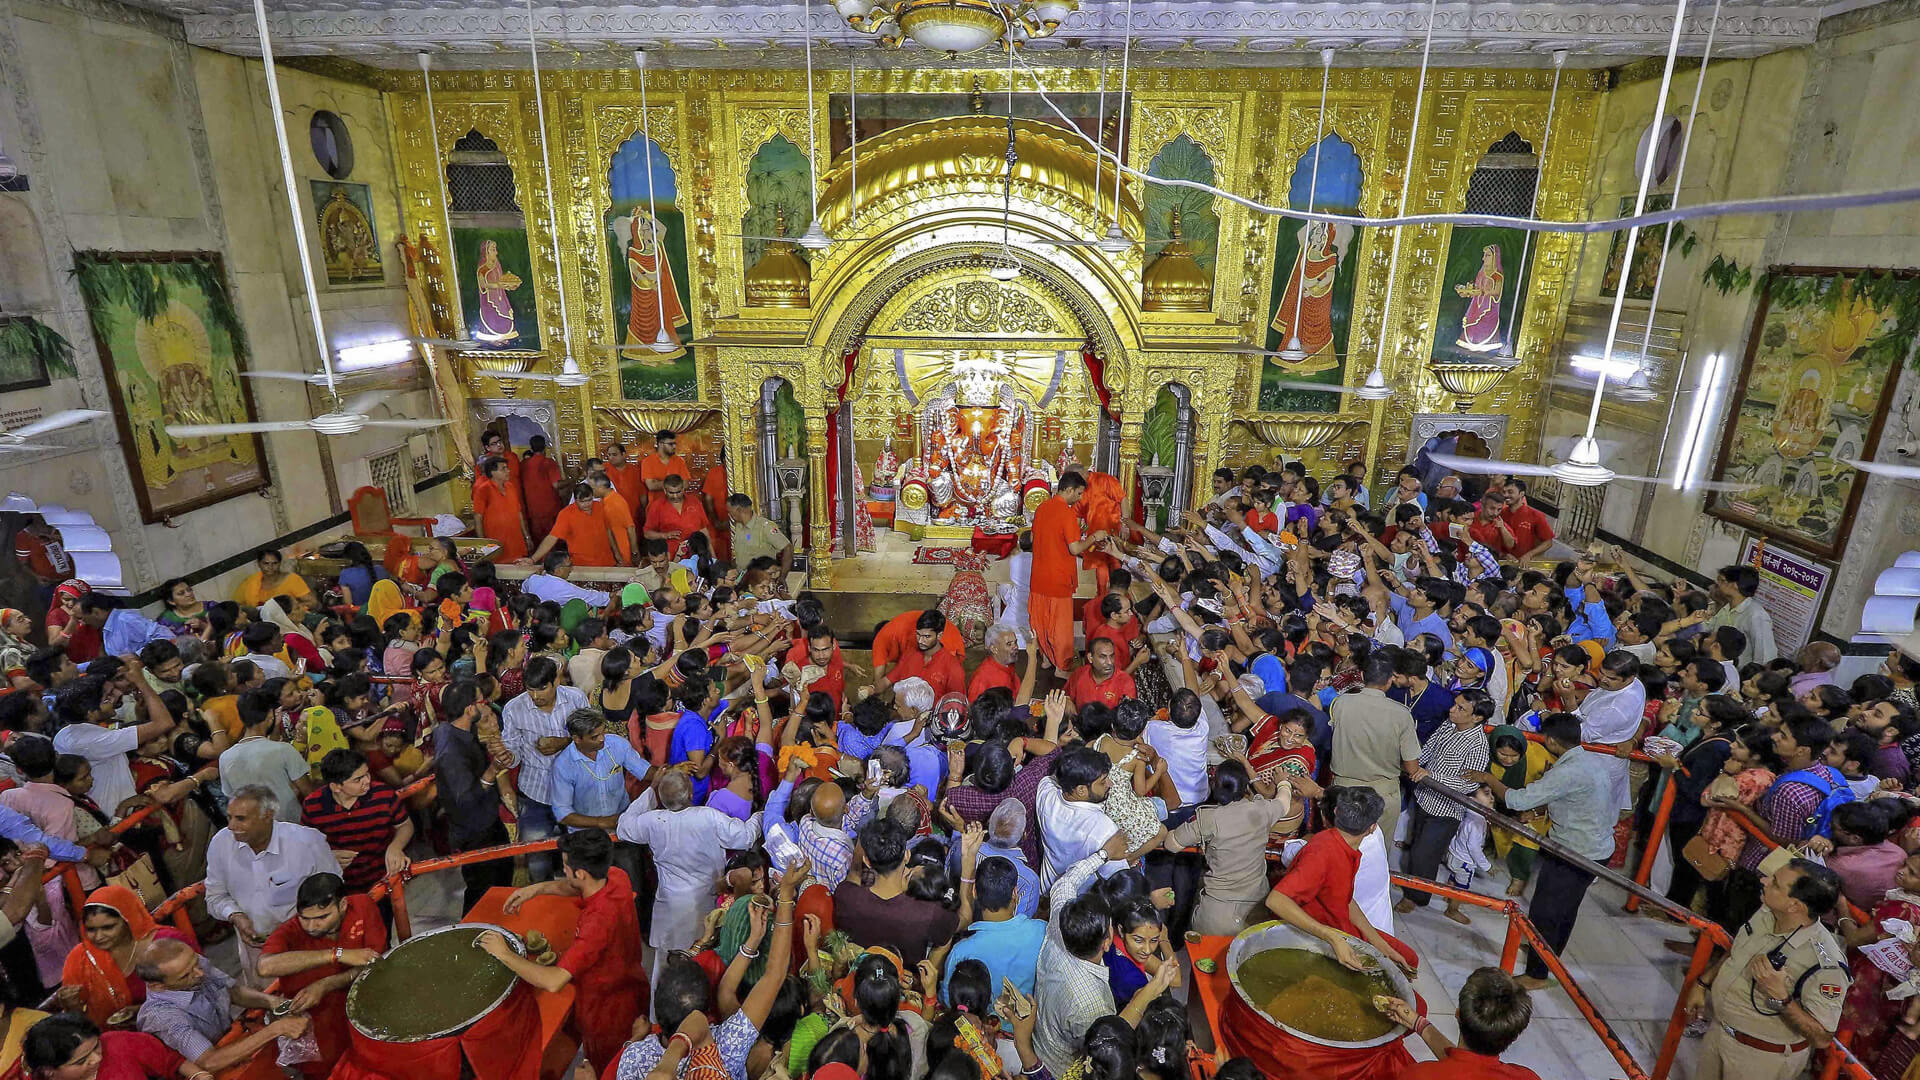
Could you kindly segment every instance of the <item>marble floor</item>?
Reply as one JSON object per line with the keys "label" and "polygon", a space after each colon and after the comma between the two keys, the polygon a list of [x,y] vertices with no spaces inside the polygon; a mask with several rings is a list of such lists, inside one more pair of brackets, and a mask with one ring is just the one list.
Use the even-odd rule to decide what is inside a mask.
{"label": "marble floor", "polygon": [[[1623,912],[1624,891],[1596,882],[1587,895],[1564,959],[1579,988],[1588,996],[1643,1072],[1653,1068],[1688,960],[1666,949],[1664,943],[1685,938],[1681,930],[1664,922]],[[1423,962],[1415,986],[1426,1000],[1432,1020],[1451,1038],[1458,1034],[1453,1015],[1459,987],[1475,968],[1497,963],[1506,932],[1506,917],[1495,911],[1468,907],[1470,925],[1463,927],[1443,917],[1440,903],[1396,918],[1396,934],[1418,951]],[[1534,1069],[1545,1080],[1594,1080],[1626,1074],[1558,983],[1535,994],[1531,1026],[1504,1058]],[[1699,1040],[1683,1039],[1671,1076],[1681,1080],[1693,1076]],[[1476,891],[1500,896],[1508,882],[1502,876],[1488,876]],[[1431,1057],[1417,1040],[1408,1040],[1417,1058]]]}

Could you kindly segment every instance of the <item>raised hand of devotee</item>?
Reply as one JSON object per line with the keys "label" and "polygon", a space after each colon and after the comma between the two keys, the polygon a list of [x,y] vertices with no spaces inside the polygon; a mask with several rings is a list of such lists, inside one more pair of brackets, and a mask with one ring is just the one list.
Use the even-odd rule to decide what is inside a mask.
{"label": "raised hand of devotee", "polygon": [[805,881],[811,870],[811,861],[804,854],[791,860],[781,875],[778,885],[779,895],[790,899],[798,892],[800,884]]}
{"label": "raised hand of devotee", "polygon": [[770,907],[764,898],[759,898],[759,903],[750,898],[746,901],[749,905],[749,931],[745,943],[745,949],[750,952],[756,951],[763,940],[768,927]]}
{"label": "raised hand of devotee", "polygon": [[235,932],[249,943],[256,945],[264,943],[265,938],[257,932],[255,925],[249,916],[243,912],[236,912],[229,921]]}
{"label": "raised hand of devotee", "polygon": [[821,921],[818,915],[810,913],[801,917],[802,938],[806,957],[810,960],[817,954],[821,936]]}

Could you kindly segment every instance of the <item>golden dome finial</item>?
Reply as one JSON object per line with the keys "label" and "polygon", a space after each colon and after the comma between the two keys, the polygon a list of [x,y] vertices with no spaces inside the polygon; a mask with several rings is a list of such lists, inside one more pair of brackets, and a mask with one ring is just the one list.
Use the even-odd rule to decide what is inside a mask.
{"label": "golden dome finial", "polygon": [[1181,208],[1175,205],[1170,211],[1167,241],[1144,272],[1142,290],[1142,309],[1146,311],[1175,312],[1206,312],[1211,308],[1212,279],[1194,258],[1191,249],[1183,242]]}
{"label": "golden dome finial", "polygon": [[811,266],[796,254],[795,244],[786,238],[788,228],[784,208],[776,208],[774,235],[779,238],[769,241],[762,256],[744,275],[743,286],[746,302],[749,307],[805,308],[809,305]]}

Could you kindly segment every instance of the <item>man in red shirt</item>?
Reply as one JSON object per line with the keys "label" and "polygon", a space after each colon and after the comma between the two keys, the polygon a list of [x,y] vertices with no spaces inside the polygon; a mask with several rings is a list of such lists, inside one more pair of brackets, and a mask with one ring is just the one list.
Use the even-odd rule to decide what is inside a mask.
{"label": "man in red shirt", "polygon": [[686,557],[686,540],[696,532],[705,533],[711,543],[712,531],[705,513],[698,501],[687,498],[685,477],[679,474],[669,474],[662,483],[661,497],[651,499],[645,514],[644,536],[648,539],[666,540],[672,548],[671,557],[677,559]]}
{"label": "man in red shirt", "polygon": [[[925,652],[927,635],[922,632],[922,622],[933,627],[932,636],[944,650],[958,658],[964,656],[965,644],[958,628],[947,622],[943,614],[934,609],[907,611],[889,620],[875,634],[872,646],[872,661],[876,680],[899,681],[891,672],[907,654]],[[925,619],[930,614],[938,620],[937,626],[930,620]]]}
{"label": "man in red shirt", "polygon": [[565,542],[576,566],[607,566],[624,565],[619,556],[622,544],[615,539],[615,525],[611,514],[595,499],[593,486],[583,481],[574,487],[574,502],[561,509],[551,531],[530,556],[516,561],[520,565],[541,564],[558,543]]}
{"label": "man in red shirt", "polygon": [[1063,672],[1075,653],[1072,598],[1078,586],[1080,554],[1107,537],[1102,531],[1083,536],[1082,524],[1074,508],[1087,491],[1087,480],[1077,472],[1069,471],[1060,477],[1053,497],[1045,501],[1036,512],[1031,531],[1032,555],[1028,608],[1030,625],[1039,640],[1041,651],[1055,669]]}
{"label": "man in red shirt", "polygon": [[1349,939],[1359,937],[1412,976],[1418,961],[1412,949],[1372,926],[1354,900],[1354,883],[1361,857],[1358,847],[1376,826],[1385,808],[1383,796],[1369,788],[1354,786],[1341,788],[1330,801],[1333,827],[1314,834],[1266,899],[1267,908],[1285,922],[1329,944],[1333,958],[1351,970],[1364,970],[1363,960]]}
{"label": "man in red shirt", "polygon": [[529,439],[527,456],[521,466],[522,504],[528,516],[532,535],[537,541],[552,530],[555,519],[564,503],[561,491],[564,477],[560,465],[547,455],[547,441],[544,435],[535,434]]}
{"label": "man in red shirt", "polygon": [[684,481],[690,479],[692,474],[685,459],[675,453],[677,439],[675,433],[663,430],[655,435],[655,450],[640,461],[641,475],[645,491],[643,497],[651,501],[654,495],[665,491],[665,478],[671,475],[679,475]]}
{"label": "man in red shirt", "polygon": [[503,908],[514,915],[528,898],[544,894],[578,898],[580,910],[575,939],[551,968],[516,953],[500,933],[483,933],[476,942],[524,980],[549,993],[577,983],[573,1017],[586,1055],[596,1075],[604,1075],[629,1037],[635,1020],[648,1012],[649,988],[641,957],[641,940],[633,890],[626,871],[610,865],[614,844],[604,829],[591,827],[572,830],[559,839],[563,876],[515,890]]}
{"label": "man in red shirt", "polygon": [[801,668],[811,665],[820,668],[826,673],[810,685],[808,690],[825,693],[832,699],[836,712],[842,707],[845,694],[845,678],[844,661],[831,627],[822,622],[807,632],[803,640],[795,642],[783,661]]}
{"label": "man in red shirt", "polygon": [[1483,496],[1468,526],[1469,538],[1484,545],[1500,556],[1511,556],[1519,554],[1512,549],[1515,538],[1504,520],[1505,497],[1504,490],[1490,488]]}
{"label": "man in red shirt", "polygon": [[883,689],[909,678],[922,678],[933,688],[936,701],[950,693],[964,692],[967,685],[966,674],[959,655],[949,649],[942,637],[952,628],[942,613],[936,610],[925,610],[920,613],[915,625],[914,647],[900,654],[897,661],[884,676],[876,676],[876,689]]}
{"label": "man in red shirt", "polygon": [[1117,660],[1118,653],[1114,641],[1107,637],[1098,637],[1088,646],[1088,664],[1077,669],[1069,680],[1066,690],[1077,711],[1095,701],[1109,708],[1116,707],[1122,699],[1137,696],[1135,681],[1131,675],[1118,669]]}
{"label": "man in red shirt", "polygon": [[1502,516],[1513,537],[1513,556],[1522,563],[1543,554],[1554,540],[1556,535],[1546,516],[1528,503],[1526,482],[1517,476],[1508,479],[1505,493],[1507,506]]}
{"label": "man in red shirt", "polygon": [[1437,1060],[1413,1063],[1399,1072],[1399,1080],[1539,1080],[1537,1073],[1526,1067],[1499,1061],[1499,1056],[1526,1029],[1531,1017],[1531,996],[1512,975],[1494,966],[1478,968],[1466,979],[1459,994],[1456,1015],[1462,1043],[1455,1045],[1407,1002],[1396,1000],[1386,1007],[1387,1016],[1416,1032]]}
{"label": "man in red shirt", "polygon": [[310,1015],[321,1058],[298,1066],[310,1080],[326,1077],[351,1043],[346,1011],[347,989],[360,970],[378,958],[388,945],[388,929],[377,904],[363,893],[349,894],[340,875],[321,872],[308,877],[299,885],[294,916],[275,929],[261,947],[258,966],[261,977],[279,980],[280,991]]}

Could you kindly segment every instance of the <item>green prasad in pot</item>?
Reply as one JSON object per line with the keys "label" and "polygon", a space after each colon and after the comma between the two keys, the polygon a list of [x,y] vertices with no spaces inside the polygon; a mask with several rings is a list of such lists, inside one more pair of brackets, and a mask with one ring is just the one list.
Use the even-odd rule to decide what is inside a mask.
{"label": "green prasad in pot", "polygon": [[480,1017],[518,978],[505,965],[473,944],[485,927],[463,927],[412,939],[376,962],[355,984],[349,998],[350,1019],[365,1032],[383,1041],[404,1042],[463,1027]]}
{"label": "green prasad in pot", "polygon": [[1330,957],[1303,949],[1279,948],[1258,952],[1246,958],[1237,969],[1237,978],[1247,998],[1274,1019],[1303,1034],[1333,1042],[1367,1042],[1390,1033],[1396,1025],[1371,1005],[1374,995],[1398,996],[1397,990],[1384,972],[1361,973],[1349,970]]}

